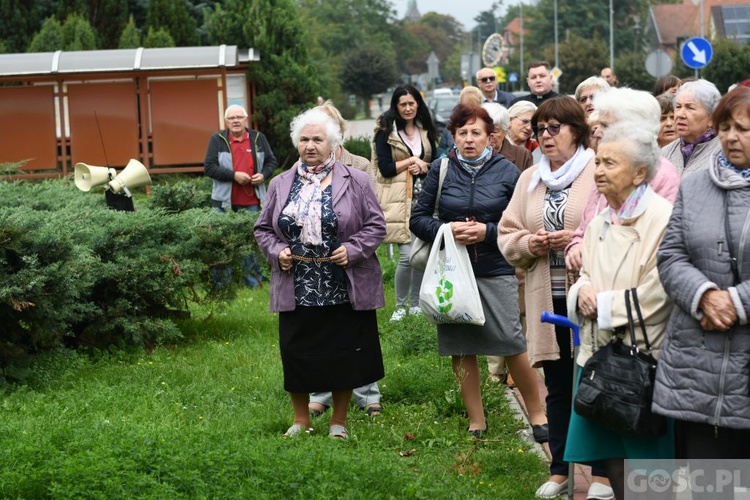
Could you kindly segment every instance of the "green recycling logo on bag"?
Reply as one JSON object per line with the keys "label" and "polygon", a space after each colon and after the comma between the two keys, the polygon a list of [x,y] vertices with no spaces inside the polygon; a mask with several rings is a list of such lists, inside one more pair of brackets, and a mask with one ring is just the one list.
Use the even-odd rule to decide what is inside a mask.
{"label": "green recycling logo on bag", "polygon": [[485,319],[471,263],[465,246],[456,244],[449,224],[444,224],[440,228],[431,249],[420,290],[420,305],[427,321],[434,324],[461,323],[483,325]]}

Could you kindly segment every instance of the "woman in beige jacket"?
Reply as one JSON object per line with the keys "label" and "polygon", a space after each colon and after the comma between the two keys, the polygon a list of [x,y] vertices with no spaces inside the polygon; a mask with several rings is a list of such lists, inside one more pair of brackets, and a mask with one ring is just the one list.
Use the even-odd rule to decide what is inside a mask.
{"label": "woman in beige jacket", "polygon": [[[546,401],[549,429],[549,446],[552,457],[549,480],[536,491],[537,498],[553,498],[567,492],[568,463],[563,459],[571,409],[573,367],[571,330],[539,321],[543,310],[566,315],[566,271],[563,251],[580,222],[583,209],[593,185],[594,153],[589,147],[589,130],[584,112],[574,99],[563,96],[544,101],[532,117],[532,128],[544,156],[538,164],[523,172],[498,227],[498,244],[507,261],[526,271],[526,302],[528,355],[533,366],[542,367],[548,394]],[[593,482],[589,497],[610,499],[612,494],[603,467],[595,467],[592,471]]]}
{"label": "woman in beige jacket", "polygon": [[[659,152],[654,131],[632,122],[620,122],[606,130],[597,150],[595,176],[598,193],[606,198],[608,206],[596,216],[586,230],[583,241],[583,264],[580,278],[571,288],[568,295],[568,317],[575,323],[581,325],[580,350],[575,362],[582,367],[594,352],[612,341],[618,330],[626,329],[629,321],[625,301],[625,291],[635,289],[651,351],[646,348],[643,331],[636,325],[635,334],[639,350],[658,356],[672,304],[660,281],[657,266],[657,251],[668,224],[672,210],[671,203],[656,193],[650,185],[659,164]],[[609,430],[574,412],[571,416],[565,458],[572,462],[587,463],[602,462],[618,499],[624,496],[624,459],[649,459],[670,458],[674,456],[674,440],[671,431],[660,438],[631,436]],[[627,346],[632,344],[626,333],[622,339]]]}
{"label": "woman in beige jacket", "polygon": [[402,319],[407,313],[420,315],[419,294],[423,273],[409,266],[409,258],[414,237],[408,228],[412,207],[416,204],[423,181],[433,158],[436,141],[436,132],[428,109],[418,90],[410,85],[401,85],[394,90],[389,109],[378,118],[372,144],[372,162],[377,181],[376,193],[386,219],[386,238],[384,243],[394,243],[399,245],[399,260],[395,275],[396,299],[396,309],[390,320],[395,321]]}

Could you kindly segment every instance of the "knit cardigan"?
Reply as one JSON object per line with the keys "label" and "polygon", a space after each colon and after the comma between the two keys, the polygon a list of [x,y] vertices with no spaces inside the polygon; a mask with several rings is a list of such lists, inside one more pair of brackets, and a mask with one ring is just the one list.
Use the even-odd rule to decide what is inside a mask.
{"label": "knit cardigan", "polygon": [[[532,192],[527,192],[533,175],[539,167],[538,163],[522,173],[510,202],[503,214],[498,227],[498,246],[508,262],[516,267],[526,270],[526,285],[525,296],[527,320],[527,336],[528,356],[533,367],[540,367],[542,362],[558,360],[560,356],[553,324],[540,322],[542,311],[553,311],[549,256],[538,257],[529,251],[529,240],[539,229],[544,229],[543,216],[544,199],[547,188],[543,182],[539,182],[537,186]],[[571,186],[564,216],[564,229],[573,232],[580,223],[583,210],[593,185],[595,164],[593,157]]]}

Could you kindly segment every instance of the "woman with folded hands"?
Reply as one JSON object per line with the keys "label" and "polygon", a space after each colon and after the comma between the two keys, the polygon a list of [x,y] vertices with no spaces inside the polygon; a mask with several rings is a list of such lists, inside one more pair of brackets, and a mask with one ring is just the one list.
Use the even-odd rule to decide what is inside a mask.
{"label": "woman with folded hands", "polygon": [[270,311],[279,312],[279,342],[284,375],[284,388],[290,395],[294,413],[294,422],[284,435],[290,438],[310,431],[309,392],[332,391],[333,407],[328,435],[347,439],[346,416],[353,389],[376,381],[383,377],[384,371],[375,310],[384,305],[382,274],[376,251],[385,236],[385,221],[367,173],[344,165],[337,160],[335,153],[343,141],[339,128],[327,114],[316,108],[296,116],[291,125],[291,138],[300,155],[300,165],[275,177],[270,183],[265,204],[255,226],[255,239],[272,267]]}

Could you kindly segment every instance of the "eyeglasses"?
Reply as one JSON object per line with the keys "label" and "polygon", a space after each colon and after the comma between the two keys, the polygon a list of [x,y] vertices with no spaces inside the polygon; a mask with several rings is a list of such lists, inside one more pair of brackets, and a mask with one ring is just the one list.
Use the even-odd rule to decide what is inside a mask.
{"label": "eyeglasses", "polygon": [[582,96],[578,98],[578,102],[584,104],[582,103],[586,103],[588,101],[593,101],[593,94],[589,95],[582,95]]}
{"label": "eyeglasses", "polygon": [[479,78],[479,82],[480,81],[483,83],[491,82],[496,80],[496,77],[494,76],[491,76],[487,77]]}
{"label": "eyeglasses", "polygon": [[559,134],[562,126],[567,124],[562,123],[558,124],[549,124],[546,126],[532,126],[533,133],[537,137],[541,137],[545,131],[549,132],[549,135],[553,137]]}
{"label": "eyeglasses", "polygon": [[233,116],[231,117],[227,117],[226,120],[230,122],[237,121],[242,121],[246,119],[248,117],[244,116]]}

